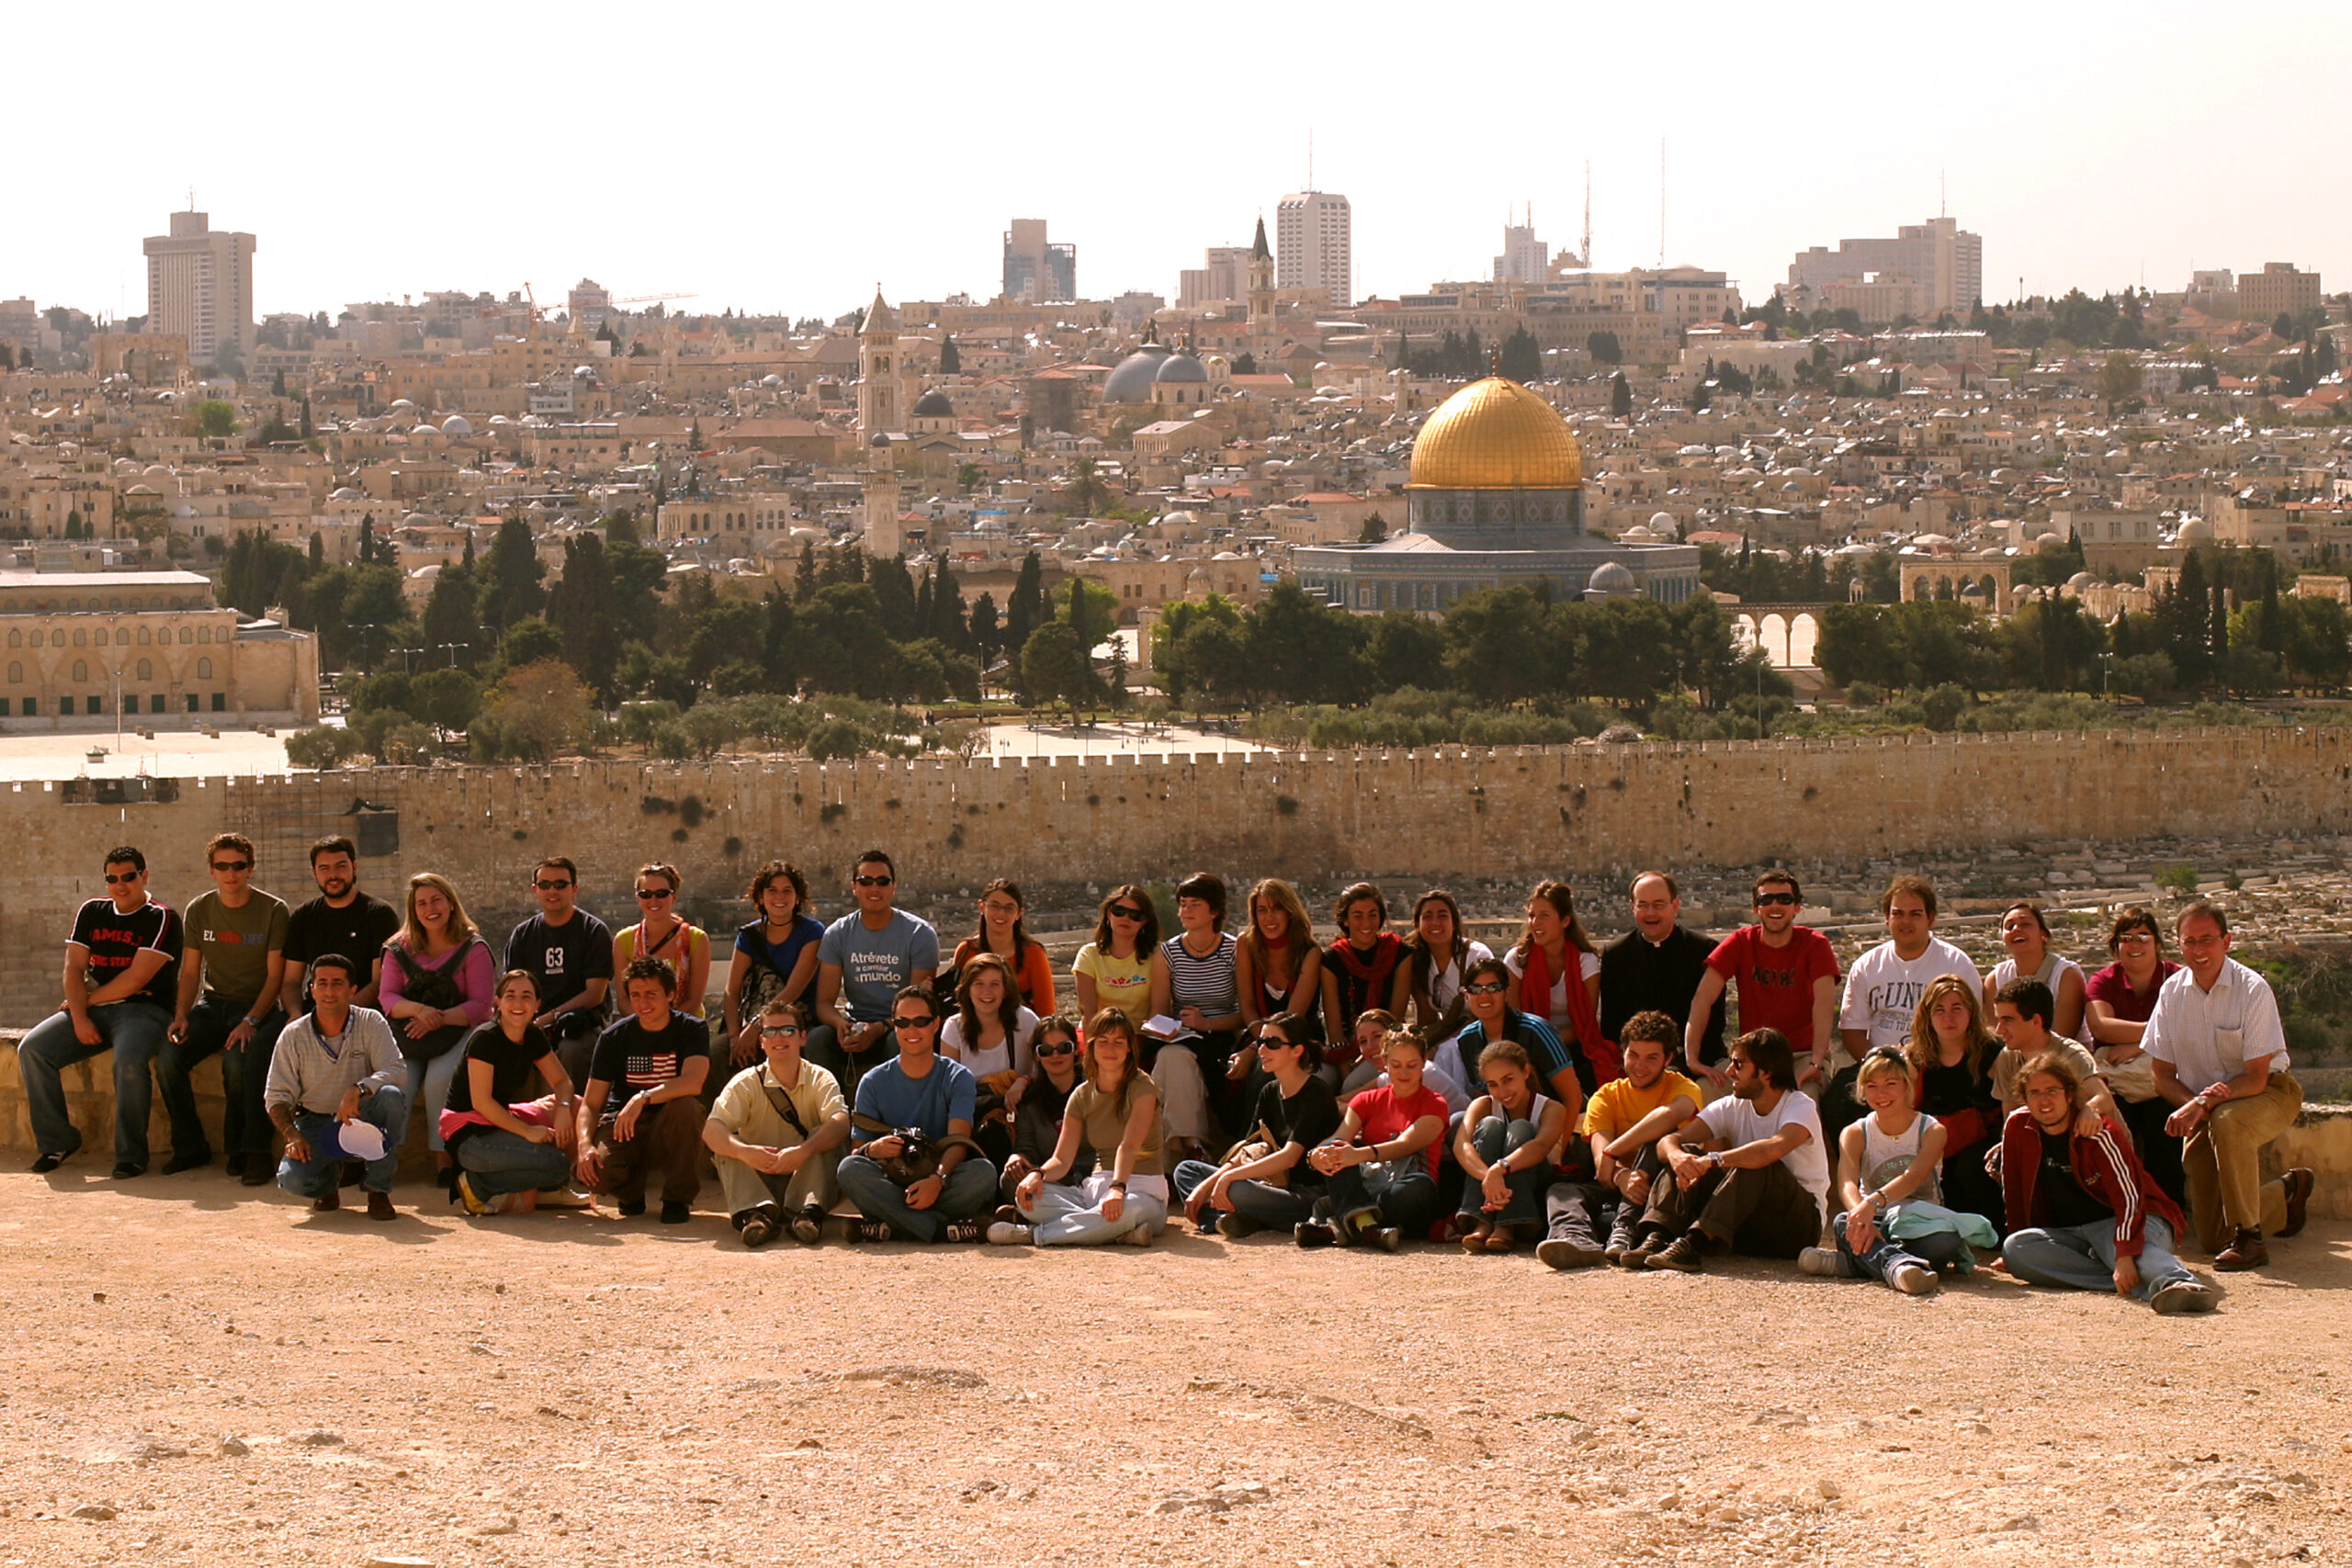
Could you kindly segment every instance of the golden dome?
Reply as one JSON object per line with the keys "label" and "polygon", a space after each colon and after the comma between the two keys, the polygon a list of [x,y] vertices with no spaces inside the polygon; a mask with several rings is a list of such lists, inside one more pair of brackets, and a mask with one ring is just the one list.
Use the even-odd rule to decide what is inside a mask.
{"label": "golden dome", "polygon": [[1580,447],[1563,417],[1541,397],[1514,380],[1495,375],[1458,390],[1428,417],[1419,432],[1411,457],[1408,489],[1457,490],[1555,490],[1582,487]]}

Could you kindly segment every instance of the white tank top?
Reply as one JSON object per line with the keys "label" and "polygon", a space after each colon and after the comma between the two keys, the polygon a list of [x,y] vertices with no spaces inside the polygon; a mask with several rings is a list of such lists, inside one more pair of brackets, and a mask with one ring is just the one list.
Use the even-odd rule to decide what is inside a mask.
{"label": "white tank top", "polygon": [[[1917,1115],[1908,1130],[1899,1137],[1882,1132],[1875,1111],[1861,1120],[1864,1137],[1863,1183],[1865,1190],[1879,1191],[1907,1171],[1918,1156],[1925,1130],[1934,1122],[1932,1118],[1923,1113]],[[1914,1201],[1940,1201],[1939,1177],[1931,1171],[1926,1182],[1911,1195]]]}
{"label": "white tank top", "polygon": [[[2040,980],[2050,988],[2054,1005],[2060,987],[2062,976],[2070,969],[2086,985],[2087,977],[2076,962],[2046,948],[2044,962],[2034,974],[2026,977]],[[2014,958],[2004,958],[1995,966],[1991,978],[1995,992],[2020,976]],[[2083,1021],[2073,1039],[2087,1046],[2093,1044],[2086,998]]]}

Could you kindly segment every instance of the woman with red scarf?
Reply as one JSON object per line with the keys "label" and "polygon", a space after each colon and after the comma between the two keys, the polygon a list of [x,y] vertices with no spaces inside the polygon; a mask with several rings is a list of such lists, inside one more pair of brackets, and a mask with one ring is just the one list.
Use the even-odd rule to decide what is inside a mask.
{"label": "woman with red scarf", "polygon": [[1600,956],[1577,918],[1571,888],[1564,881],[1545,880],[1534,888],[1528,903],[1525,932],[1504,959],[1518,983],[1517,1010],[1544,1021],[1563,1040],[1574,1040],[1600,1083],[1622,1077],[1618,1047],[1602,1036],[1599,1023]]}
{"label": "woman with red scarf", "polygon": [[1377,886],[1363,881],[1343,890],[1334,906],[1334,918],[1341,932],[1323,953],[1322,982],[1327,1066],[1335,1067],[1342,1079],[1360,1055],[1352,1043],[1354,1021],[1363,1011],[1391,1007],[1396,976],[1407,953],[1402,938],[1386,930],[1385,900]]}

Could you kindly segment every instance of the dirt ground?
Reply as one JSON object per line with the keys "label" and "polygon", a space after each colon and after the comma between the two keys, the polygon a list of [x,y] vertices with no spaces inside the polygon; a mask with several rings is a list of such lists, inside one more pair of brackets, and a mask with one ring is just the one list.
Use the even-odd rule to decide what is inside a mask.
{"label": "dirt ground", "polygon": [[1525,1255],[1301,1253],[1285,1239],[1164,1237],[1153,1249],[740,1247],[715,1213],[679,1228],[567,1213],[468,1221],[403,1186],[395,1225],[244,1192],[213,1172],[117,1184],[73,1164],[51,1177],[0,1176],[0,1566],[106,1563],[824,1563],[1542,1564],[2347,1562],[2352,1425],[2344,1348],[2352,1224],[2316,1223],[2206,1319],[2165,1319],[2110,1297],[2040,1292],[1984,1273],[1927,1302],[1752,1262],[1703,1275],[1552,1274]]}

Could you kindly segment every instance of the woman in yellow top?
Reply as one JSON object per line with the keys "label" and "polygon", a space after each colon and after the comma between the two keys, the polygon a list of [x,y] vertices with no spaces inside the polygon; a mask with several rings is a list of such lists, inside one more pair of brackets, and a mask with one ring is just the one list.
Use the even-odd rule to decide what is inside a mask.
{"label": "woman in yellow top", "polygon": [[[636,878],[636,893],[642,913],[641,920],[615,933],[615,973],[625,973],[631,960],[640,956],[660,957],[670,964],[677,976],[675,1008],[699,1020],[705,1016],[706,993],[710,964],[708,937],[702,929],[685,921],[675,912],[683,881],[675,865],[654,862],[640,868]],[[717,1071],[727,1071],[728,1055],[724,1048],[717,1053]]]}
{"label": "woman in yellow top", "polygon": [[1166,965],[1159,947],[1159,924],[1154,904],[1142,888],[1124,884],[1103,899],[1095,940],[1081,947],[1072,966],[1081,1017],[1091,1018],[1104,1007],[1115,1007],[1139,1028],[1152,1016],[1151,997],[1155,975]]}

